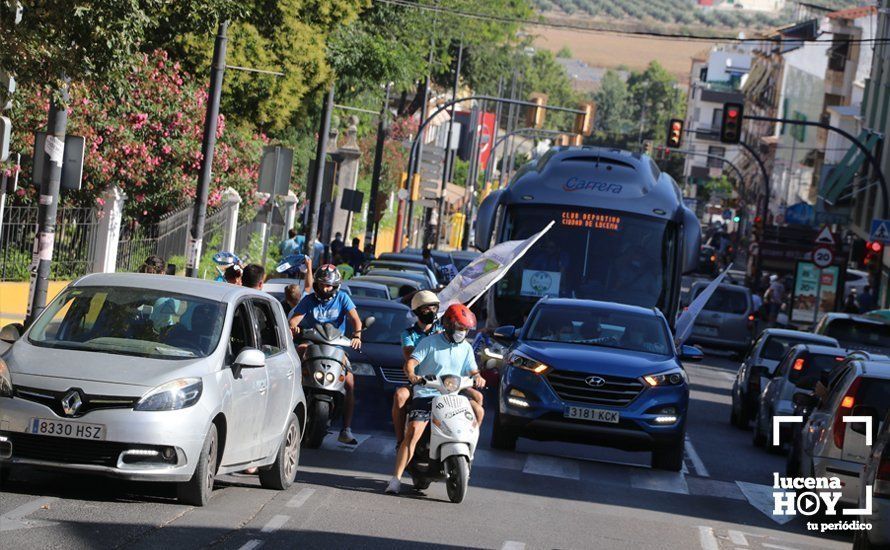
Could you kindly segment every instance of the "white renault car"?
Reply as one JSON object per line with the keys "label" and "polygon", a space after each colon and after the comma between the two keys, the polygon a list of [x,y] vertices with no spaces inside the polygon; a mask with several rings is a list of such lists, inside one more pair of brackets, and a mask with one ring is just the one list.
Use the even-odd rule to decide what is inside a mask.
{"label": "white renault car", "polygon": [[216,476],[257,466],[262,486],[280,490],[291,486],[296,474],[305,417],[305,400],[301,386],[300,365],[281,305],[266,293],[228,284],[161,275],[95,274],[74,281],[53,301],[30,328],[0,358],[0,472],[5,476],[17,463],[57,470],[93,472],[132,480],[176,482],[180,501],[195,505],[206,505]]}

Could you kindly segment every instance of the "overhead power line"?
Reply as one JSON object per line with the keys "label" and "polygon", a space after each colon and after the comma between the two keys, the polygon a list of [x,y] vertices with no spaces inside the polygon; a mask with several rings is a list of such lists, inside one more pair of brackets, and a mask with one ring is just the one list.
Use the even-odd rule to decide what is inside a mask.
{"label": "overhead power line", "polygon": [[871,44],[890,43],[890,38],[877,38],[805,39],[788,37],[768,38],[743,38],[731,36],[711,36],[645,31],[623,30],[586,26],[568,23],[560,23],[545,19],[534,20],[480,13],[445,7],[438,5],[426,5],[408,0],[373,0],[378,3],[458,16],[485,21],[526,25],[593,33],[617,35],[628,35],[642,38],[689,41],[694,42],[730,42],[744,44],[789,44],[800,43],[823,44],[827,46],[839,43],[866,43]]}

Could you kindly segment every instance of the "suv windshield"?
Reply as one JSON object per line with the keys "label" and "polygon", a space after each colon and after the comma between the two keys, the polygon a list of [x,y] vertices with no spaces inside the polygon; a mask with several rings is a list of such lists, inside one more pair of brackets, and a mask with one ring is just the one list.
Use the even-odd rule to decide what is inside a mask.
{"label": "suv windshield", "polygon": [[120,287],[84,287],[67,290],[55,300],[35,324],[29,335],[29,342],[39,346],[156,358],[175,359],[206,357],[216,349],[224,324],[226,305],[197,297],[175,294],[161,290]]}
{"label": "suv windshield", "polygon": [[843,345],[850,348],[857,348],[862,347],[872,350],[890,351],[890,324],[883,324],[871,322],[862,322],[854,319],[838,318],[830,321],[825,329],[824,333],[835,338]]}
{"label": "suv windshield", "polygon": [[530,321],[527,339],[540,341],[559,342],[616,348],[634,351],[670,355],[671,345],[664,323],[657,316],[632,313],[552,306],[538,308],[537,313]]}

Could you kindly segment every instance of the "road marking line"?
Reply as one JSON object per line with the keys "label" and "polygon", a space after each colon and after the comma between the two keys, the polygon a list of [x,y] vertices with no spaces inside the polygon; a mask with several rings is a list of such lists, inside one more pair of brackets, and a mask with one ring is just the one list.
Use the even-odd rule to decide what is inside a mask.
{"label": "road marking line", "polygon": [[692,465],[697,474],[703,477],[710,477],[709,473],[703,462],[694,447],[690,439],[686,437],[685,446],[686,454],[688,455],[692,463]]}
{"label": "road marking line", "polygon": [[714,534],[713,528],[704,526],[698,526],[702,550],[719,550],[718,542]]}
{"label": "road marking line", "polygon": [[293,497],[287,502],[286,506],[290,508],[299,508],[315,493],[315,489],[307,488],[303,488]]}
{"label": "road marking line", "polygon": [[526,460],[525,465],[522,471],[528,474],[549,476],[576,480],[580,479],[580,468],[577,461],[568,459],[543,455],[529,454]]}
{"label": "road marking line", "polygon": [[680,472],[672,472],[657,470],[643,470],[633,473],[631,477],[631,486],[634,488],[679,494],[690,494],[685,476]]}
{"label": "road marking line", "polygon": [[238,549],[241,550],[255,550],[263,545],[264,541],[257,539],[252,539],[247,542]]}
{"label": "road marking line", "polygon": [[773,512],[775,504],[773,493],[776,490],[771,486],[755,484],[741,481],[736,481],[736,483],[750,504],[771,519],[777,523],[782,524],[790,522],[796,516],[788,515],[774,515]]}
{"label": "road marking line", "polygon": [[728,532],[730,540],[734,545],[739,546],[743,546],[747,547],[748,545],[746,538],[742,532],[735,530],[729,530]]}
{"label": "road marking line", "polygon": [[779,550],[799,550],[799,549],[791,547],[777,545],[766,543],[762,543],[762,546]]}
{"label": "road marking line", "polygon": [[500,550],[525,550],[526,544],[522,542],[514,541],[505,541]]}
{"label": "road marking line", "polygon": [[55,525],[57,523],[43,520],[26,520],[25,517],[59,499],[55,497],[41,497],[11,510],[0,517],[0,532],[11,531],[21,529],[25,529]]}
{"label": "road marking line", "polygon": [[289,520],[291,516],[281,515],[277,515],[272,517],[269,521],[260,531],[264,533],[268,533],[276,531],[286,524]]}

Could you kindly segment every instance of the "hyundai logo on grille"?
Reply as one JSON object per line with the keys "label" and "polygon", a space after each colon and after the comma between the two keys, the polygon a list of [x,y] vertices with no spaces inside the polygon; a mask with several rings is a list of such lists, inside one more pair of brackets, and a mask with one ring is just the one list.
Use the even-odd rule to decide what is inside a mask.
{"label": "hyundai logo on grille", "polygon": [[589,386],[594,387],[600,387],[604,386],[606,382],[605,379],[599,376],[590,376],[585,379],[585,381]]}
{"label": "hyundai logo on grille", "polygon": [[62,411],[68,416],[72,416],[76,414],[83,403],[79,390],[71,390],[61,399]]}

